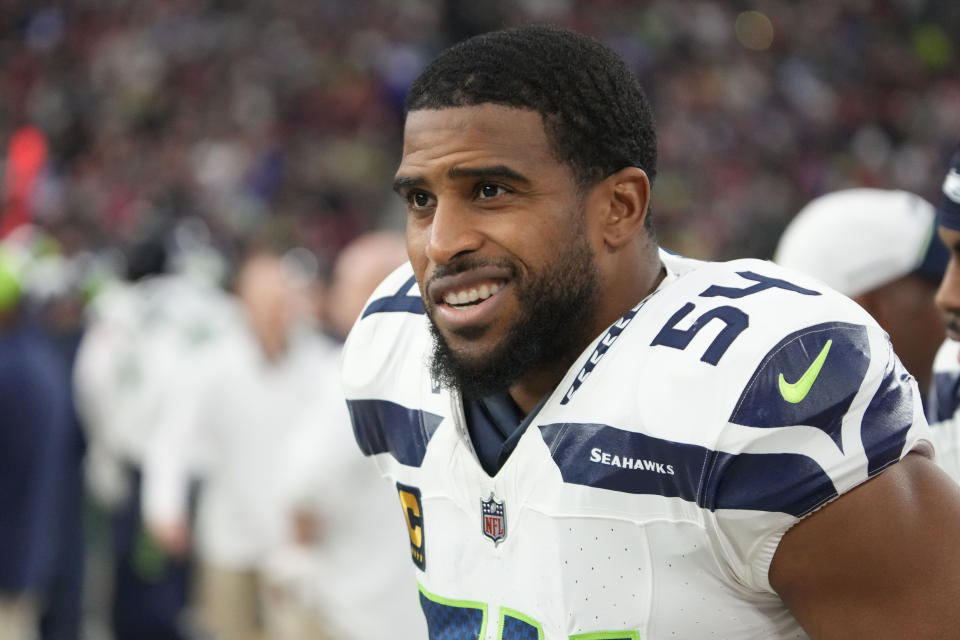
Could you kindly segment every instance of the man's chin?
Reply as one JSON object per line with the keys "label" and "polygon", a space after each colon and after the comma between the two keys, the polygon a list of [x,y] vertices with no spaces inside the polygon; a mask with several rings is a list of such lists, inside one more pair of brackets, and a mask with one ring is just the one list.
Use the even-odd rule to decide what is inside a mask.
{"label": "man's chin", "polygon": [[512,373],[503,368],[499,360],[497,350],[475,342],[459,340],[455,338],[451,341],[445,338],[435,342],[435,347],[432,364],[432,375],[442,386],[458,390],[464,398],[473,399],[506,390],[513,379]]}
{"label": "man's chin", "polygon": [[444,338],[448,345],[459,353],[469,354],[488,349],[485,345],[480,344],[489,331],[489,325],[465,325],[454,328],[442,328],[438,327],[438,330]]}

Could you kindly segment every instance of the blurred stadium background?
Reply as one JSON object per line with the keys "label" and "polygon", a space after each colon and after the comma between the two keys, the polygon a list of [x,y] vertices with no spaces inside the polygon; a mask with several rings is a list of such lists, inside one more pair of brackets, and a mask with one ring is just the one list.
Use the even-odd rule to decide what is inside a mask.
{"label": "blurred stadium background", "polygon": [[582,0],[449,0],[296,2],[292,1],[99,0],[55,2],[2,0],[0,10],[0,141],[6,146],[18,128],[28,123],[41,129],[49,146],[48,160],[30,196],[32,215],[76,244],[97,247],[120,243],[160,220],[199,215],[224,239],[249,231],[265,219],[281,222],[326,260],[357,233],[377,226],[400,227],[404,217],[388,186],[398,158],[404,90],[418,70],[437,50],[472,33],[521,22],[548,21],[580,29],[609,43],[629,61],[653,102],[659,132],[661,173],[654,192],[654,206],[664,245],[696,257],[769,256],[778,231],[801,206],[820,193],[851,185],[897,187],[934,198],[947,153],[960,135],[960,4],[949,0],[844,0],[735,2]]}
{"label": "blurred stadium background", "polygon": [[[177,243],[204,242],[231,260],[240,242],[267,229],[312,252],[321,273],[328,271],[342,248],[362,233],[376,229],[402,229],[405,213],[389,186],[400,154],[404,91],[420,69],[442,47],[482,31],[525,22],[549,22],[571,27],[606,41],[630,63],[652,101],[659,138],[659,172],[652,203],[663,246],[697,258],[770,257],[782,228],[803,205],[822,193],[853,186],[901,188],[935,201],[949,154],[960,139],[960,4],[954,0],[842,0],[723,2],[684,0],[403,0],[233,0],[0,0],[0,234],[28,221],[45,230],[64,259],[117,267],[122,250],[174,229]],[[104,614],[100,537],[95,519],[89,548],[87,612],[93,619]],[[88,638],[107,637],[104,623],[88,624]],[[78,322],[82,309],[73,308],[56,322]]]}

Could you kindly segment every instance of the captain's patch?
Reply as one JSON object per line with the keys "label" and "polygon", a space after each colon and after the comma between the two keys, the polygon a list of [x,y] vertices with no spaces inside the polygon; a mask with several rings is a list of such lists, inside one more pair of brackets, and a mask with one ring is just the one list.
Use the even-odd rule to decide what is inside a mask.
{"label": "captain's patch", "polygon": [[425,558],[424,523],[420,489],[397,483],[397,487],[407,526],[410,542],[411,556],[414,563],[421,571],[425,571]]}

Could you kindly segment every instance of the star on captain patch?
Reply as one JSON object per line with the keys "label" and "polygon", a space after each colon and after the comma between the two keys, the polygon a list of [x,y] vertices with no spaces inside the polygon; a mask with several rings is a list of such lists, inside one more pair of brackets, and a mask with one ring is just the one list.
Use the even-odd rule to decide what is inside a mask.
{"label": "star on captain patch", "polygon": [[497,499],[492,491],[489,498],[485,500],[481,498],[482,530],[483,535],[491,539],[496,546],[506,537],[506,523],[504,502]]}

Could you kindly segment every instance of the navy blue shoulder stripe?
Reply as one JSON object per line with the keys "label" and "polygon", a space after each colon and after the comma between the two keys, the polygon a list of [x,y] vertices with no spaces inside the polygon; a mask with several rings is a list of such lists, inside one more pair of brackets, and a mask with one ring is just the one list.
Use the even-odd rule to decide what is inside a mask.
{"label": "navy blue shoulder stripe", "polygon": [[[783,339],[764,357],[738,401],[729,421],[741,425],[760,428],[769,428],[799,425],[808,425],[819,429],[829,436],[842,452],[842,421],[860,388],[870,363],[871,353],[867,329],[863,325],[841,322],[829,322],[808,327],[790,334]],[[787,400],[783,393],[783,384],[797,381],[807,372],[819,354],[825,358],[808,391],[797,400]]]}
{"label": "navy blue shoulder stripe", "polygon": [[401,463],[410,466],[421,466],[427,445],[443,418],[438,415],[424,411],[408,408],[392,402],[380,400],[347,400],[347,405],[351,418],[356,439],[363,453],[368,456],[383,453],[389,453]]}
{"label": "navy blue shoulder stripe", "polygon": [[861,437],[868,460],[868,475],[872,476],[898,460],[903,454],[908,432],[913,423],[914,406],[913,391],[910,381],[911,377],[897,357],[892,352],[884,373],[884,378],[866,410],[862,420]]}
{"label": "navy blue shoulder stripe", "polygon": [[627,493],[677,497],[709,510],[736,509],[781,512],[800,518],[837,495],[833,482],[814,460],[802,454],[733,454],[711,450],[701,446],[675,442],[600,424],[559,423],[540,426],[541,432],[561,473],[564,482]]}
{"label": "navy blue shoulder stripe", "polygon": [[399,289],[395,294],[376,299],[369,303],[362,313],[361,319],[376,313],[393,312],[403,312],[421,315],[425,313],[422,300],[419,295],[408,295],[407,293],[415,282],[415,276],[411,276]]}

